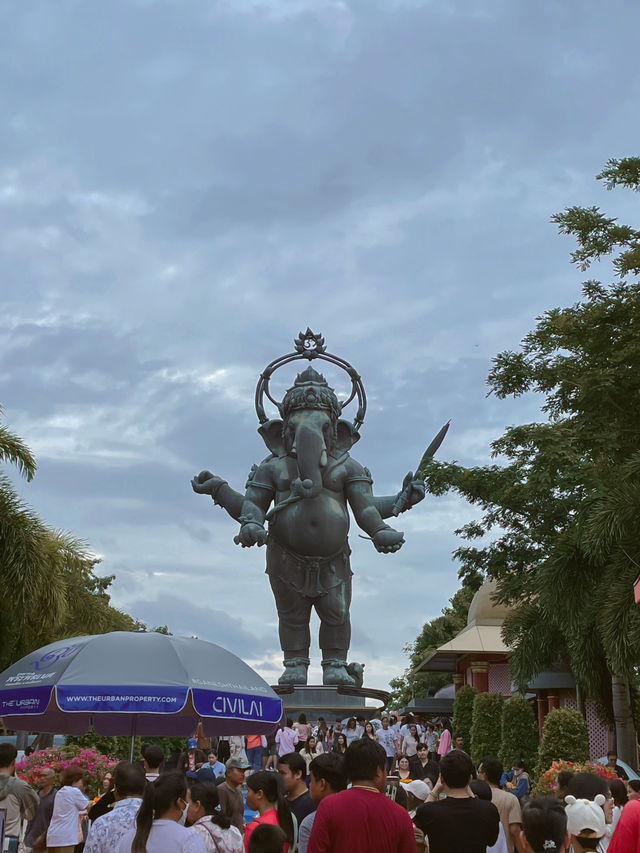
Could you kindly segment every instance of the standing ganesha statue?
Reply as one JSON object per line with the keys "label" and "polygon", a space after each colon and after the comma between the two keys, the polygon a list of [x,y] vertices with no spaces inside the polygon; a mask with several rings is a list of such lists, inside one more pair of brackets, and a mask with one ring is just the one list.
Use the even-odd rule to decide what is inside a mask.
{"label": "standing ganesha statue", "polygon": [[[346,361],[327,353],[323,338],[308,329],[296,339],[294,352],[275,360],[262,373],[256,391],[256,410],[260,423],[259,432],[270,452],[265,460],[251,468],[244,495],[236,491],[222,478],[204,470],[191,481],[195,492],[208,495],[241,525],[234,541],[244,547],[266,545],[266,569],[276,603],[285,669],[278,683],[288,685],[306,685],[309,661],[311,609],[315,608],[320,620],[319,642],[322,652],[323,684],[362,687],[362,665],[347,663],[351,631],[349,611],[352,591],[349,543],[349,504],[356,522],[380,553],[394,553],[404,544],[403,533],[389,526],[384,520],[414,506],[425,497],[424,481],[409,471],[398,494],[383,497],[373,495],[371,473],[349,454],[352,447],[358,440],[366,409],[366,397],[359,375]],[[300,373],[281,401],[274,400],[269,391],[269,379],[278,368],[297,359],[325,360],[344,369],[352,380],[352,390],[347,402],[341,403],[323,376],[310,365]],[[343,409],[358,396],[358,410],[353,423],[340,418]],[[264,407],[265,396],[278,408],[280,419],[268,419]],[[434,442],[441,443],[445,427]],[[432,455],[434,445],[425,455]]]}

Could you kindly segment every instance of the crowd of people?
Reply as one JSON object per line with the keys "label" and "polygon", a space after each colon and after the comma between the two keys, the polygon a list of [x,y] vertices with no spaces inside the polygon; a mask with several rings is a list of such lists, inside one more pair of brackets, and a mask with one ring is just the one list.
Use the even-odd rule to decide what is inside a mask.
{"label": "crowd of people", "polygon": [[[514,853],[533,853],[598,851],[604,853],[640,853],[640,783],[620,778],[609,780],[595,774],[563,772],[558,776],[556,797],[531,798],[528,774],[521,761],[506,771],[497,756],[485,756],[475,767],[465,749],[465,741],[446,724],[422,726],[417,719],[378,715],[371,720],[352,718],[327,723],[321,718],[312,726],[302,714],[296,723],[285,719],[272,737],[255,736],[219,739],[208,752],[199,749],[197,740],[191,738],[183,753],[166,756],[159,745],[144,744],[139,762],[122,761],[102,779],[103,794],[91,803],[85,793],[86,778],[81,768],[68,766],[58,781],[52,768],[43,768],[37,792],[15,775],[16,748],[0,743],[0,809],[5,810],[5,850],[62,853],[264,853]],[[608,757],[611,769],[625,778],[614,753]]]}

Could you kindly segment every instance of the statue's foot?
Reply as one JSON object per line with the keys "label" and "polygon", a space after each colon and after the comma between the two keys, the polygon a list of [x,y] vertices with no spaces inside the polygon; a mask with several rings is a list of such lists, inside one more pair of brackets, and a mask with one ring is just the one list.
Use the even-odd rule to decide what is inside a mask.
{"label": "statue's foot", "polygon": [[328,686],[347,686],[356,687],[356,679],[348,672],[346,660],[341,660],[331,659],[322,661],[323,673],[323,685]]}
{"label": "statue's foot", "polygon": [[283,661],[285,668],[283,673],[278,680],[279,685],[307,685],[307,672],[310,662],[309,658],[299,658],[286,659]]}

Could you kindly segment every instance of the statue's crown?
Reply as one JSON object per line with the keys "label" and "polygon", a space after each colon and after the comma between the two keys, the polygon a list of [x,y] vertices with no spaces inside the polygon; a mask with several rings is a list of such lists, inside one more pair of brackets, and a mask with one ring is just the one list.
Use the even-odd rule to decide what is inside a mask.
{"label": "statue's crown", "polygon": [[323,375],[316,371],[311,365],[297,376],[294,382],[294,387],[298,387],[304,385],[308,385],[312,384],[324,386],[329,388],[327,381]]}
{"label": "statue's crown", "polygon": [[279,407],[281,416],[286,419],[292,411],[304,409],[323,409],[329,411],[332,416],[337,419],[341,412],[341,407],[333,388],[331,388],[323,375],[316,371],[313,367],[310,366],[297,376],[292,387],[288,389]]}

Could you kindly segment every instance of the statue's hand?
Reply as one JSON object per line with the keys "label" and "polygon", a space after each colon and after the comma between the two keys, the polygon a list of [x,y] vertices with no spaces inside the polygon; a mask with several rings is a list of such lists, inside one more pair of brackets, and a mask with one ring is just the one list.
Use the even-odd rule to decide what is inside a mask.
{"label": "statue's hand", "polygon": [[194,492],[201,494],[208,494],[213,497],[217,489],[221,484],[226,482],[224,479],[206,470],[204,470],[190,481]]}
{"label": "statue's hand", "polygon": [[393,515],[396,515],[409,509],[424,499],[426,490],[424,481],[418,476],[414,476],[413,472],[409,470],[403,481],[402,487],[396,498]]}
{"label": "statue's hand", "polygon": [[378,552],[385,553],[392,553],[398,551],[405,542],[403,533],[390,528],[383,528],[376,533],[372,538],[374,546]]}
{"label": "statue's hand", "polygon": [[263,546],[267,540],[267,531],[258,522],[245,522],[242,526],[238,535],[234,538],[234,542],[244,547],[250,547],[254,545]]}

